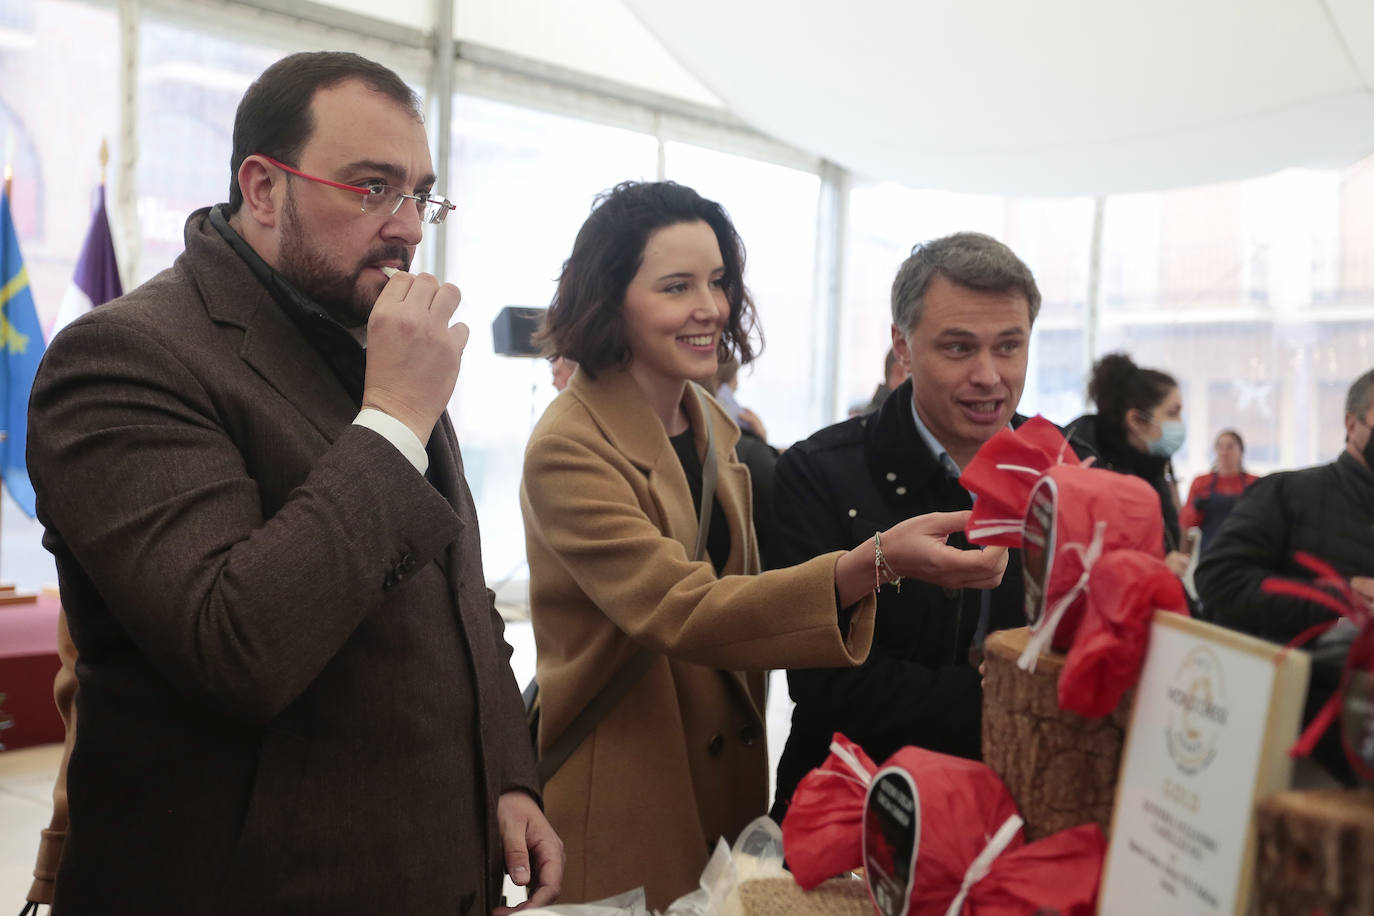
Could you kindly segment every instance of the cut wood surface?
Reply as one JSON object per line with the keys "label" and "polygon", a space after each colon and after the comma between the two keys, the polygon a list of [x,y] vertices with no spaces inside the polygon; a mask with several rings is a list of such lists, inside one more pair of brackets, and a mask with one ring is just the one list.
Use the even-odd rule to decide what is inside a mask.
{"label": "cut wood surface", "polygon": [[1026,627],[989,634],[985,644],[986,673],[982,723],[982,748],[984,760],[1004,781],[1024,819],[1026,839],[1032,841],[1068,827],[1092,821],[1109,831],[1118,773],[1133,691],[1129,691],[1113,713],[1096,721],[1058,708],[1057,682],[1065,661],[1062,653],[1042,653],[1034,673],[1019,670],[1016,663],[1030,636]]}
{"label": "cut wood surface", "polygon": [[864,881],[851,878],[836,878],[825,881],[810,891],[803,891],[791,877],[748,880],[737,887],[740,916],[872,916],[874,910]]}
{"label": "cut wood surface", "polygon": [[1316,789],[1278,792],[1259,803],[1257,814],[1258,852],[1255,912],[1260,916],[1319,913],[1328,916],[1364,916],[1374,913],[1374,791],[1349,789]]}

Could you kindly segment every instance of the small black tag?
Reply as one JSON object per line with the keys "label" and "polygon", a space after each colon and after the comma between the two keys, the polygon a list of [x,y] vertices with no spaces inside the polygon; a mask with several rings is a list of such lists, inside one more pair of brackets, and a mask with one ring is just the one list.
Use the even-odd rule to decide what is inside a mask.
{"label": "small black tag", "polygon": [[906,916],[910,905],[919,846],[920,826],[919,794],[910,774],[899,768],[892,767],[878,772],[870,784],[863,819],[863,855],[866,878],[873,903],[881,916]]}

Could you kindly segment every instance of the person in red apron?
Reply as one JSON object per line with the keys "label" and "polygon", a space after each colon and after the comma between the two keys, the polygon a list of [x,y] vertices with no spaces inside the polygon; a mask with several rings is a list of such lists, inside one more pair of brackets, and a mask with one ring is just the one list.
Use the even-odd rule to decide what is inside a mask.
{"label": "person in red apron", "polygon": [[1201,551],[1205,551],[1209,543],[1244,492],[1258,477],[1245,471],[1243,467],[1244,443],[1239,433],[1232,429],[1225,429],[1218,434],[1214,448],[1216,459],[1213,472],[1195,477],[1180,516],[1181,527],[1185,532],[1196,526],[1201,530]]}

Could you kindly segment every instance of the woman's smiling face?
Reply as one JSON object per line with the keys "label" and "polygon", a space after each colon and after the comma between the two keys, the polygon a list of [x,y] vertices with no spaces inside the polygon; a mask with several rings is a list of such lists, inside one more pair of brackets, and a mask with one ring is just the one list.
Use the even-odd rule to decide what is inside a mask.
{"label": "woman's smiling face", "polygon": [[644,389],[654,391],[709,377],[716,372],[721,334],[731,311],[723,285],[725,270],[716,235],[705,221],[669,225],[653,232],[647,240],[640,266],[626,290],[623,311],[631,355],[629,371]]}

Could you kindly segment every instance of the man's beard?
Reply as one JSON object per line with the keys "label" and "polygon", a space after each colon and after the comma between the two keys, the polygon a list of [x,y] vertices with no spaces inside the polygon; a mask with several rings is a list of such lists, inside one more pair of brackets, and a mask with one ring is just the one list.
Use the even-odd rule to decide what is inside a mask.
{"label": "man's beard", "polygon": [[342,273],[332,266],[323,253],[312,247],[297,210],[292,189],[288,186],[282,221],[282,241],[279,253],[279,273],[302,293],[324,309],[341,325],[352,328],[366,325],[377,296],[361,290],[358,283],[368,265],[388,261],[400,262],[403,270],[409,270],[411,255],[407,246],[382,246],[367,253],[350,274]]}

